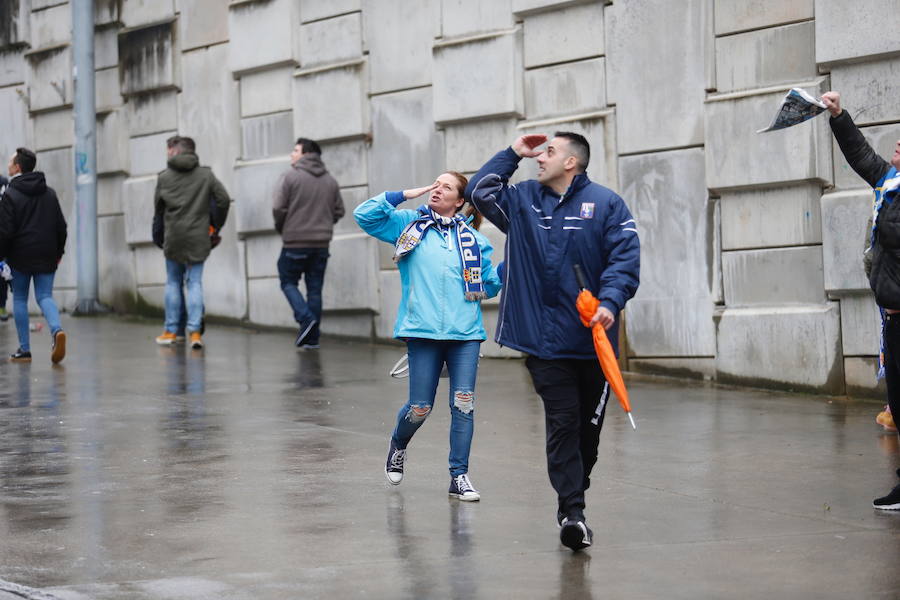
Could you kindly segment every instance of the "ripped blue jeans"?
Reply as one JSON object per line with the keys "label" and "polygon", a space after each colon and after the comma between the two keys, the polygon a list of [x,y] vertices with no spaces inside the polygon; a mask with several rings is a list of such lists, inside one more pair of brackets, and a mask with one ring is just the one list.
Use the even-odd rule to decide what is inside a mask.
{"label": "ripped blue jeans", "polygon": [[411,338],[406,341],[409,365],[409,399],[399,411],[392,439],[400,449],[406,448],[413,435],[424,422],[433,408],[440,375],[445,362],[450,376],[449,393],[449,402],[451,414],[449,465],[450,476],[454,477],[468,472],[468,461],[474,429],[475,388],[480,344],[479,340],[451,341]]}

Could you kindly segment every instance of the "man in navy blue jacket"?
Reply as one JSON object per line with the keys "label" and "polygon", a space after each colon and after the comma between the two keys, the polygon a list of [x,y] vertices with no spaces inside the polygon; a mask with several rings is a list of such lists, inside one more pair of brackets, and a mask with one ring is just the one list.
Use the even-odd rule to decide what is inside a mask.
{"label": "man in navy blue jacket", "polygon": [[[590,329],[582,325],[574,303],[579,290],[573,267],[580,263],[586,275],[589,289],[602,301],[591,323],[602,323],[615,349],[618,336],[617,315],[638,288],[640,249],[635,222],[621,197],[589,179],[586,172],[591,150],[585,138],[577,133],[557,132],[543,151],[537,148],[548,141],[545,135],[534,134],[521,136],[508,148],[498,153],[471,179],[464,195],[507,236],[503,287],[495,341],[527,354],[526,364],[545,409],[547,458],[550,481],[559,496],[557,518],[562,543],[575,551],[591,545],[592,533],[584,521],[585,491],[590,485],[589,475],[597,459],[597,449],[609,391],[595,354]],[[511,185],[507,182],[522,158],[536,158],[539,168],[538,178]]]}

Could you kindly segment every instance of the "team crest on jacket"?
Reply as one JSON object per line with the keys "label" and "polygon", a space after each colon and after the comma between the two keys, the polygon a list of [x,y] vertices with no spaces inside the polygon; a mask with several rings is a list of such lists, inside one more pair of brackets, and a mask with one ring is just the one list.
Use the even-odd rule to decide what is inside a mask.
{"label": "team crest on jacket", "polygon": [[468,267],[463,271],[464,280],[469,283],[481,283],[481,267]]}
{"label": "team crest on jacket", "polygon": [[592,219],[594,214],[595,204],[591,202],[585,202],[581,204],[580,213],[580,217],[583,219]]}

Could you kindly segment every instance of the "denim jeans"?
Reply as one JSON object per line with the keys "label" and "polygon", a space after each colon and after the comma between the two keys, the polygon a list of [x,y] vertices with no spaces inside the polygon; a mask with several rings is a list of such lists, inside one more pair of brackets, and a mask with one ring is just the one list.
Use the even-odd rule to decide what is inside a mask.
{"label": "denim jeans", "polygon": [[409,398],[398,413],[397,424],[391,437],[398,448],[406,448],[410,440],[431,412],[435,399],[435,395],[443,365],[447,364],[450,379],[449,403],[451,412],[449,465],[450,475],[454,477],[468,472],[468,461],[474,429],[475,386],[478,364],[480,341],[447,341],[412,338],[407,341],[409,372]]}
{"label": "denim jeans", "polygon": [[202,277],[204,263],[180,263],[166,258],[167,279],[164,304],[165,308],[165,328],[167,332],[176,333],[179,327],[179,323],[184,305],[187,310],[187,318],[186,329],[188,333],[200,330],[203,313],[203,300]]}
{"label": "denim jeans", "polygon": [[20,347],[23,351],[30,351],[30,342],[28,304],[28,295],[32,278],[34,282],[34,291],[35,299],[41,310],[47,322],[51,336],[61,329],[60,318],[57,306],[52,296],[52,292],[55,273],[26,273],[11,269],[13,277],[11,284],[13,295],[13,306],[14,316]]}
{"label": "denim jeans", "polygon": [[[292,309],[295,321],[302,326],[313,320],[317,321],[317,325],[308,339],[309,343],[318,343],[319,331],[318,324],[321,320],[322,304],[322,291],[329,252],[327,248],[282,248],[277,264],[281,288]],[[305,278],[306,298],[301,293],[298,286],[301,278]]]}

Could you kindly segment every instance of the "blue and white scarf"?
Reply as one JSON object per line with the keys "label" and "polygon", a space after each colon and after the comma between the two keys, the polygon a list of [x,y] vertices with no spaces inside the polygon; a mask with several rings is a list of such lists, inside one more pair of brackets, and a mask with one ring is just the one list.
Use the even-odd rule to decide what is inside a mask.
{"label": "blue and white scarf", "polygon": [[474,232],[467,224],[464,216],[443,217],[424,205],[417,209],[419,216],[413,221],[408,224],[397,240],[393,259],[395,263],[413,251],[423,239],[429,228],[437,228],[441,227],[455,230],[456,236],[456,247],[459,253],[462,270],[465,297],[467,301],[479,301],[487,298],[482,282],[481,271],[481,252]]}

